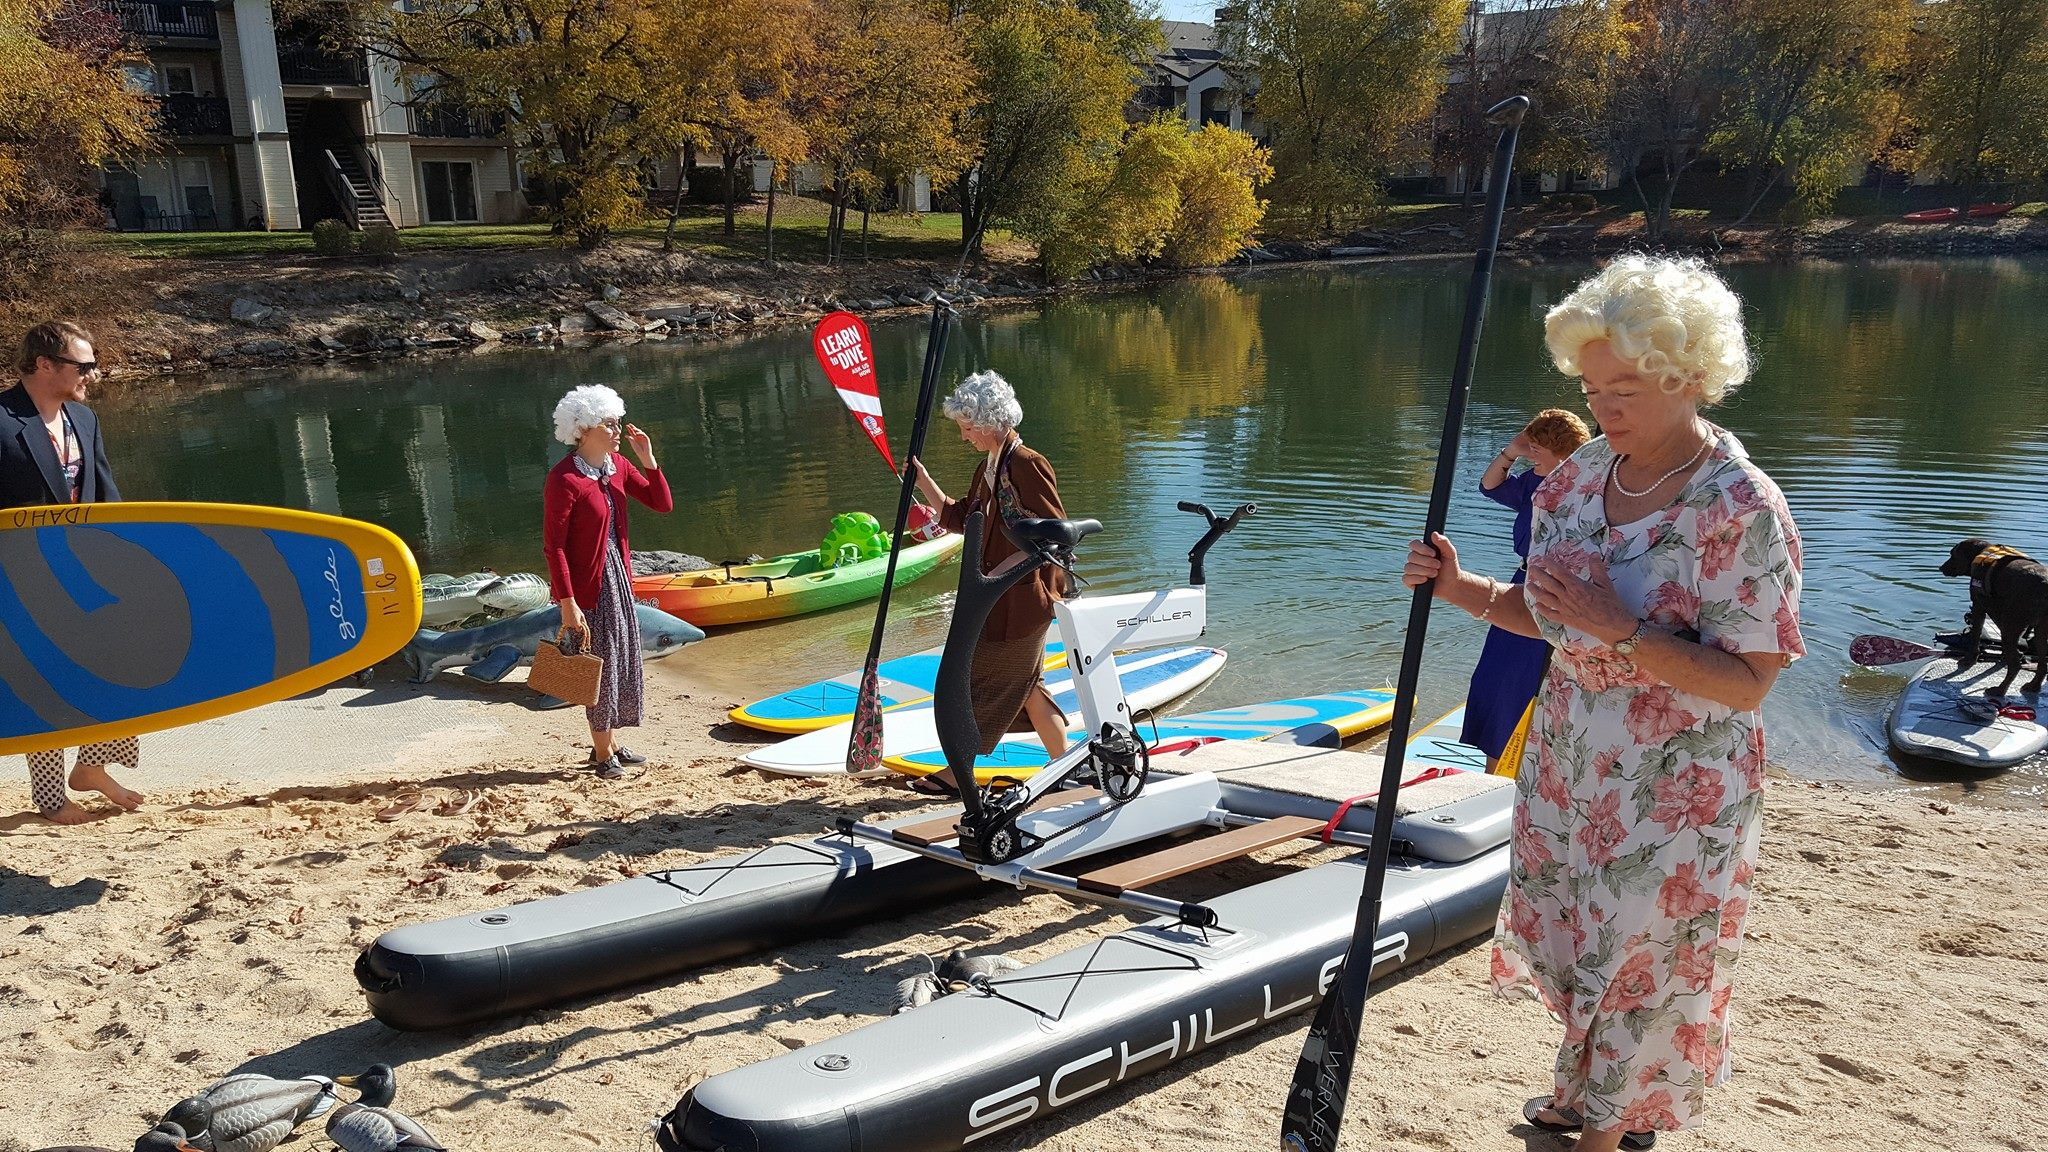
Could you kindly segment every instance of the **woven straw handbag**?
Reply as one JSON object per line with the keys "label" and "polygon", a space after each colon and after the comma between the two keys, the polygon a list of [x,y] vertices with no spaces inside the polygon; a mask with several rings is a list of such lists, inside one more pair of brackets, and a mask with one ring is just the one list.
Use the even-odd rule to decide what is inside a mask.
{"label": "woven straw handbag", "polygon": [[598,699],[600,681],[604,665],[602,658],[592,653],[573,650],[581,647],[582,637],[573,642],[564,641],[569,632],[563,628],[553,642],[542,642],[537,648],[527,684],[534,690],[573,704],[593,707]]}

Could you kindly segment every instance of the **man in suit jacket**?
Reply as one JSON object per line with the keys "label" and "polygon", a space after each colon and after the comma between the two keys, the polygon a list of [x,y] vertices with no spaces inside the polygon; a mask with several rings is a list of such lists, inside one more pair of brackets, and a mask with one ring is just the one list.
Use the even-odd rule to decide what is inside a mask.
{"label": "man in suit jacket", "polygon": [[[28,331],[15,364],[21,383],[0,392],[0,509],[121,499],[108,462],[97,418],[85,404],[88,384],[100,376],[91,334],[80,325],[51,320]],[[132,738],[82,747],[69,781],[73,789],[99,792],[124,809],[135,809],[145,798],[117,782],[106,770],[109,763],[138,766],[139,743]],[[42,815],[60,824],[74,824],[90,818],[89,812],[71,800],[65,788],[63,749],[29,754],[32,796]]]}
{"label": "man in suit jacket", "polygon": [[120,495],[108,463],[97,418],[85,404],[88,384],[99,377],[91,335],[79,325],[55,320],[38,326],[27,333],[16,366],[22,382],[0,393],[0,509],[26,506],[120,500]]}

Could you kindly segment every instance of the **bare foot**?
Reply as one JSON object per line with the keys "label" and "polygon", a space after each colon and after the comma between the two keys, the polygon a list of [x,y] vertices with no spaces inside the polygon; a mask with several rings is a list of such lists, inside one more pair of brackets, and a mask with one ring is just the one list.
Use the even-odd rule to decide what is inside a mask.
{"label": "bare foot", "polygon": [[76,803],[68,801],[56,812],[43,812],[43,817],[56,825],[76,825],[89,821],[93,814]]}
{"label": "bare foot", "polygon": [[145,796],[122,785],[107,772],[104,766],[92,765],[78,765],[70,775],[70,787],[77,791],[96,791],[121,808],[131,811],[136,810],[144,802]]}

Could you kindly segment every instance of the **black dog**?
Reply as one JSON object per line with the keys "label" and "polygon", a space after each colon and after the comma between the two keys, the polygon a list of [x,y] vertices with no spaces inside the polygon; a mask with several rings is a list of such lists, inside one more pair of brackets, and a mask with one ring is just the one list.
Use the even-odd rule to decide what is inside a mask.
{"label": "black dog", "polygon": [[1943,575],[1970,577],[1971,604],[1966,621],[1962,667],[1968,668],[1980,658],[1982,625],[1987,615],[1999,628],[2008,672],[1994,695],[2003,696],[2017,677],[2028,649],[2036,663],[2036,673],[2024,692],[2037,694],[2048,676],[2048,567],[2014,550],[1993,545],[1987,540],[1973,538],[1960,541],[1940,570]]}

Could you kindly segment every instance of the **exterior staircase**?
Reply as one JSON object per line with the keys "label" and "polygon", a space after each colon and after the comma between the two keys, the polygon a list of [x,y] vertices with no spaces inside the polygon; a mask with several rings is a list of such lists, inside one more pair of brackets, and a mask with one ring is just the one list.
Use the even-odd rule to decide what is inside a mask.
{"label": "exterior staircase", "polygon": [[352,226],[359,230],[378,225],[390,226],[391,222],[368,174],[362,166],[358,150],[353,147],[338,151],[330,150],[346,188],[336,190],[337,195],[353,201]]}
{"label": "exterior staircase", "polygon": [[354,230],[392,223],[377,190],[376,182],[364,168],[361,149],[352,141],[339,140],[325,146],[307,139],[308,106],[302,101],[286,101],[287,130],[296,143],[303,142],[305,148],[297,154],[308,157],[320,169],[323,180],[342,207],[344,221]]}

